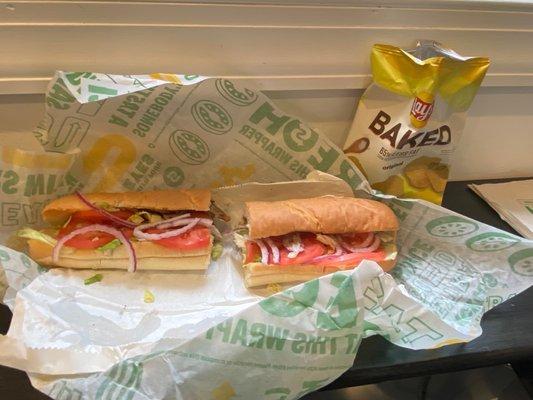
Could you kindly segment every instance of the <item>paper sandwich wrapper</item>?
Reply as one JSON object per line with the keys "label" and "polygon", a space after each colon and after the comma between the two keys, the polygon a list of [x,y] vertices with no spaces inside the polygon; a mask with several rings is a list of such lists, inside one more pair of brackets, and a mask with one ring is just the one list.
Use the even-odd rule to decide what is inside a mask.
{"label": "paper sandwich wrapper", "polygon": [[518,232],[526,238],[533,239],[533,180],[529,179],[500,183],[469,185],[470,188],[483,199],[499,214],[501,218],[507,222]]}
{"label": "paper sandwich wrapper", "polygon": [[[44,270],[24,254],[6,246],[0,247],[0,288],[5,287],[4,303],[14,312],[9,332],[0,338],[0,364],[27,371],[34,386],[55,399],[186,399],[275,398],[296,399],[333,381],[353,364],[361,339],[377,334],[402,347],[423,349],[472,340],[481,334],[480,319],[486,311],[532,285],[533,243],[428,203],[375,195],[352,162],[331,142],[297,118],[286,114],[261,93],[229,80],[170,74],[134,76],[58,72],[48,87],[46,114],[35,133],[44,150],[19,150],[4,146],[0,150],[0,168],[8,173],[8,183],[1,186],[0,199],[4,207],[1,231],[6,239],[22,225],[38,226],[40,210],[46,201],[71,191],[124,190],[182,187],[217,187],[212,198],[237,222],[242,215],[243,200],[272,200],[330,194],[373,197],[387,203],[400,219],[398,266],[388,275],[374,262],[364,262],[354,270],[340,272],[292,287],[271,288],[249,291],[243,285],[239,253],[226,234],[223,255],[203,273],[97,271],[103,274],[103,281],[90,285],[83,284],[95,271]],[[144,293],[148,290],[154,295],[154,303],[144,303]],[[21,243],[8,241],[13,248]]]}

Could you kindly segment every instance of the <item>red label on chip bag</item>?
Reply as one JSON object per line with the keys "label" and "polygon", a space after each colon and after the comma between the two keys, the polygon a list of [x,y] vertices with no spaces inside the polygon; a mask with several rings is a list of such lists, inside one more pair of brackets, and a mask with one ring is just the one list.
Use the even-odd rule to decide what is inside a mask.
{"label": "red label on chip bag", "polygon": [[430,102],[426,102],[416,96],[412,105],[411,112],[415,119],[419,121],[424,121],[428,120],[433,110],[434,101]]}

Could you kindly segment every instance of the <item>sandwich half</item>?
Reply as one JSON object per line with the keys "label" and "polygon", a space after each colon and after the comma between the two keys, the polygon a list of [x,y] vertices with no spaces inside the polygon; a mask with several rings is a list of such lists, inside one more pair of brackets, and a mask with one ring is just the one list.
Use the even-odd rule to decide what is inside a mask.
{"label": "sandwich half", "polygon": [[43,265],[72,268],[147,270],[205,270],[209,264],[213,247],[213,223],[210,211],[211,194],[209,190],[196,189],[192,190],[165,190],[140,192],[76,194],[63,197],[49,203],[42,212],[43,219],[51,227],[38,231],[27,228],[20,231],[19,236],[28,238],[29,254],[37,262]]}
{"label": "sandwich half", "polygon": [[313,198],[266,202],[261,201],[245,203],[246,228],[238,229],[235,234],[236,242],[243,254],[244,279],[247,287],[252,287],[277,283],[302,282],[340,270],[353,269],[363,260],[375,260],[386,272],[393,268],[396,261],[397,251],[395,243],[396,233],[399,227],[398,221],[392,210],[384,204],[373,200],[331,196]]}

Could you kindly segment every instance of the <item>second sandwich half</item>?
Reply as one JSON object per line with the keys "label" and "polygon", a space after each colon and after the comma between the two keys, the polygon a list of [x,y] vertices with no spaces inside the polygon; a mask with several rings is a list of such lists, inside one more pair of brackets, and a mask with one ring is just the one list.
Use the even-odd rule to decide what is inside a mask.
{"label": "second sandwich half", "polygon": [[399,227],[398,220],[391,209],[378,201],[345,197],[323,196],[324,197],[267,202],[259,201],[246,203],[246,227],[238,230],[235,236],[244,258],[243,263],[245,283],[249,287],[278,283],[305,281],[336,271],[354,268],[363,260],[372,260],[380,264],[385,271],[392,269],[396,261],[397,251],[395,243],[396,233]]}

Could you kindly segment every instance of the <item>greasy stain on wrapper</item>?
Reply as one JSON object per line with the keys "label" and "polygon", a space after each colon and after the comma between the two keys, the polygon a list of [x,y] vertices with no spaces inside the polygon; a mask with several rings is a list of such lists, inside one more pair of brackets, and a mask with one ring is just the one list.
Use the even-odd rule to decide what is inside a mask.
{"label": "greasy stain on wrapper", "polygon": [[215,188],[223,186],[232,186],[241,183],[249,181],[249,180],[255,172],[256,168],[254,164],[247,164],[242,166],[233,166],[223,165],[218,168],[218,173],[221,179],[222,180],[215,180],[209,185],[211,188]]}
{"label": "greasy stain on wrapper", "polygon": [[[111,134],[102,136],[95,141],[93,145],[87,152],[83,158],[84,171],[88,174],[100,175],[99,181],[92,191],[99,192],[104,192],[113,190],[117,185],[119,178],[123,176],[130,166],[137,159],[137,152],[136,147],[132,141],[123,135]],[[106,163],[111,163],[104,169],[102,168]]]}
{"label": "greasy stain on wrapper", "polygon": [[234,389],[229,382],[226,381],[222,383],[212,391],[212,396],[213,400],[229,400],[237,395]]}

